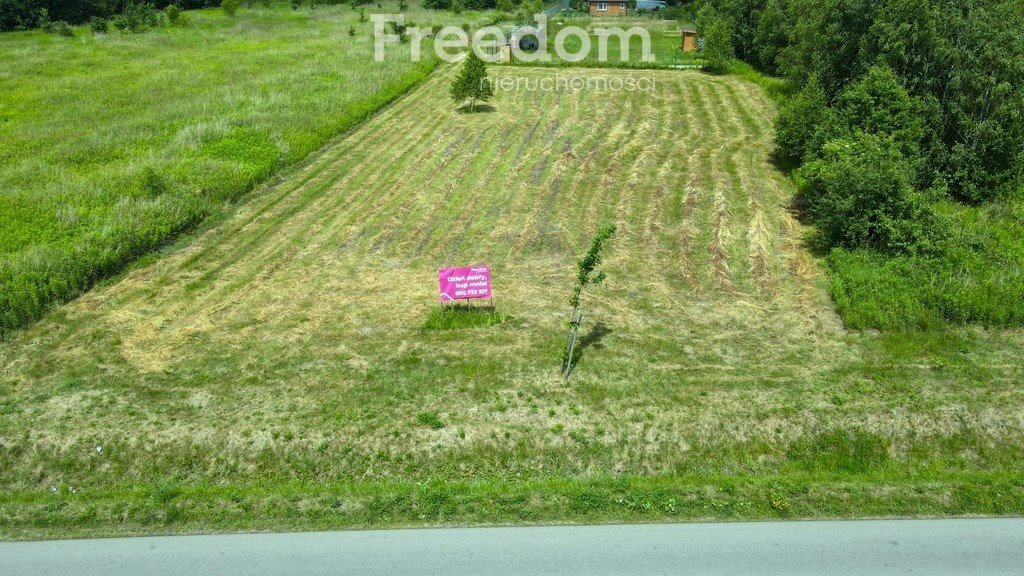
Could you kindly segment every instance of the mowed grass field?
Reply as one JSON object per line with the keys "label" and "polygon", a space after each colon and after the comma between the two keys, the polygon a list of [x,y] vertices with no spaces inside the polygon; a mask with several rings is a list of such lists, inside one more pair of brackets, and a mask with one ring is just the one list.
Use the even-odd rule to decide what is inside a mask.
{"label": "mowed grass field", "polygon": [[[78,27],[74,39],[37,31],[0,34],[0,337],[36,319],[50,305],[70,298],[140,256],[208,218],[219,218],[224,208],[273,174],[299,161],[422,79],[436,62],[426,45],[422,62],[410,62],[408,45],[388,45],[384,62],[375,62],[371,22],[362,22],[350,5],[295,9],[279,1],[270,7],[244,7],[233,19],[220,10],[188,11],[186,25],[160,27],[140,34],[91,34],[87,26]],[[407,11],[408,20],[419,23],[484,25],[493,15],[428,11],[418,6]],[[387,2],[372,11],[398,13],[397,2]]]}
{"label": "mowed grass field", "polygon": [[[222,223],[180,242],[47,316],[0,348],[0,532],[4,537],[476,523],[993,514],[1024,513],[1024,395],[1020,332],[969,330],[891,334],[845,332],[832,309],[818,263],[803,249],[804,230],[789,212],[793,189],[768,161],[774,105],[752,82],[689,71],[605,71],[495,67],[491,75],[535,81],[555,74],[653,81],[652,92],[538,91],[498,92],[485,113],[456,112],[446,92],[456,69],[446,66],[404,97],[278,181],[258,189]],[[434,330],[437,267],[490,263],[501,324]],[[575,263],[597,228],[608,222],[620,229],[607,253],[608,282],[585,293],[580,361],[569,381],[558,376]]]}

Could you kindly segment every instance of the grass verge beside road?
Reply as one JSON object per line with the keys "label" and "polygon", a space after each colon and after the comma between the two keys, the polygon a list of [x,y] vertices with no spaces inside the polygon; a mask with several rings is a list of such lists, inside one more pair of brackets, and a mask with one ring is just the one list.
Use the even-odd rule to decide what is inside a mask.
{"label": "grass verge beside road", "polygon": [[528,481],[496,480],[469,482],[310,483],[298,482],[263,485],[179,485],[168,480],[150,485],[77,492],[19,492],[0,495],[0,538],[26,539],[249,531],[283,531],[471,525],[718,521],[823,518],[935,517],[1019,515],[1024,508],[1024,480],[1017,474],[963,473],[920,478],[881,474],[865,478],[809,476],[753,477],[609,477],[586,479],[560,478]]}

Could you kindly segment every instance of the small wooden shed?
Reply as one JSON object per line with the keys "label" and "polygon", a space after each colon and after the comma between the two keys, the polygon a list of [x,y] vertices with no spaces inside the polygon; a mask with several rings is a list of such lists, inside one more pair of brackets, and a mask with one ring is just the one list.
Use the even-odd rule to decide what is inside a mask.
{"label": "small wooden shed", "polygon": [[690,26],[686,26],[681,29],[682,41],[680,48],[684,52],[693,52],[697,50],[697,31],[695,27]]}
{"label": "small wooden shed", "polygon": [[623,1],[595,0],[588,0],[589,12],[590,16],[627,16],[627,3]]}

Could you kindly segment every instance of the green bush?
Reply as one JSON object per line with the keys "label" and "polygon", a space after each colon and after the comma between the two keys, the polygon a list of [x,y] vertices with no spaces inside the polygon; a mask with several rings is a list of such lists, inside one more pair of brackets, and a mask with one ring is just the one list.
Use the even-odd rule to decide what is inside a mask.
{"label": "green bush", "polygon": [[871,247],[885,251],[896,252],[914,250],[928,234],[930,221],[928,205],[924,197],[913,188],[914,172],[891,139],[860,132],[848,139],[834,140],[825,145],[821,158],[802,167],[797,174],[809,213],[821,236],[830,246]]}
{"label": "green bush", "polygon": [[234,17],[237,13],[238,9],[240,8],[241,2],[240,0],[221,0],[220,6],[228,17]]}
{"label": "green bush", "polygon": [[710,3],[699,11],[696,18],[696,25],[702,41],[701,55],[704,60],[704,69],[710,72],[721,74],[728,73],[731,69],[735,56],[732,40],[733,36],[732,23],[727,17],[717,12]]}
{"label": "green bush", "polygon": [[817,78],[812,78],[803,88],[782,106],[776,119],[775,158],[786,167],[791,168],[799,165],[807,155],[812,141],[828,113],[826,96]]}
{"label": "green bush", "polygon": [[130,2],[125,8],[122,13],[116,16],[113,20],[114,27],[124,32],[138,33],[154,27],[158,27],[161,23],[161,18],[160,14],[152,3],[146,2]]}
{"label": "green bush", "polygon": [[94,34],[98,34],[107,33],[109,29],[109,24],[107,19],[97,16],[95,16],[90,19],[89,24],[91,30]]}
{"label": "green bush", "polygon": [[165,9],[165,13],[167,20],[170,24],[175,25],[179,24],[181,17],[181,11],[176,4],[169,4]]}
{"label": "green bush", "polygon": [[44,30],[50,33],[66,37],[73,37],[74,33],[73,29],[69,23],[62,20],[56,21],[48,21],[43,26]]}

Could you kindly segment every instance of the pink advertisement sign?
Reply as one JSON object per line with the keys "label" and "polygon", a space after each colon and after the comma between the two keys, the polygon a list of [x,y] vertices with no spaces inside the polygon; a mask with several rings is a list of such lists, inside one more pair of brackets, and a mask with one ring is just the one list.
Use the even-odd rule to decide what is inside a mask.
{"label": "pink advertisement sign", "polygon": [[466,299],[492,298],[491,280],[489,267],[485,265],[470,267],[444,268],[438,270],[438,276],[441,302],[447,302]]}

